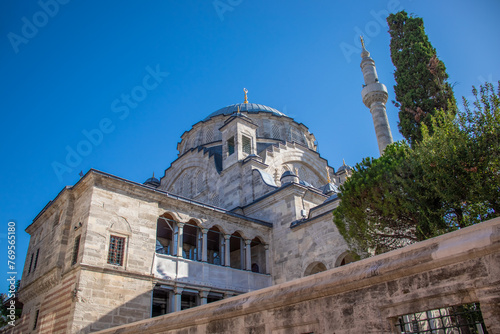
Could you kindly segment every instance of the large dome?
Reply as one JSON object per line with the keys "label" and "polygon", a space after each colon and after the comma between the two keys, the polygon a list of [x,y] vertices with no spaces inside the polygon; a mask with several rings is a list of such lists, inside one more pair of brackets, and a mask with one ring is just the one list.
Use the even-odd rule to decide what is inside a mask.
{"label": "large dome", "polygon": [[238,111],[238,106],[240,111],[245,112],[252,113],[256,113],[263,112],[270,113],[276,116],[286,116],[285,114],[275,109],[264,105],[252,103],[240,103],[238,104],[234,104],[220,109],[212,113],[203,120],[206,121],[215,116],[222,115],[230,115]]}

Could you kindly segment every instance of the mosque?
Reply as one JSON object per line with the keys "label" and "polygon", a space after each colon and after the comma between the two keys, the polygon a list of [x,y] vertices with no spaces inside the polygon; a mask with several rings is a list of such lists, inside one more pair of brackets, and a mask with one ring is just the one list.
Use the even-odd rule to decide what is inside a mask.
{"label": "mosque", "polygon": [[[335,170],[317,151],[317,141],[307,127],[276,109],[248,101],[246,89],[243,101],[214,111],[183,133],[177,146],[178,157],[159,179],[152,177],[142,184],[93,169],[89,170],[75,185],[65,187],[36,217],[26,230],[31,236],[19,294],[24,307],[17,329],[24,333],[87,333],[190,308],[324,271],[353,261],[347,246],[332,221],[332,212],[339,204],[339,187],[353,172],[345,163]],[[363,46],[361,66],[365,82],[362,92],[363,102],[371,111],[381,154],[392,139],[385,108],[387,89],[378,79],[374,61]]]}

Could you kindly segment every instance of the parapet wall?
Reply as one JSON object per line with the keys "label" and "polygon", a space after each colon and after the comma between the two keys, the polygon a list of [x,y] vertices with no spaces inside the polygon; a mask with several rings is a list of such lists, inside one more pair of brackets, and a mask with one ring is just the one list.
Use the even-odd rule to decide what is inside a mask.
{"label": "parapet wall", "polygon": [[184,333],[254,333],[291,334],[314,333],[334,334],[349,333],[400,333],[395,326],[396,317],[406,314],[479,301],[488,333],[500,333],[500,217],[492,220],[394,251],[300,279],[195,308],[98,332],[102,334],[149,333],[179,334]]}

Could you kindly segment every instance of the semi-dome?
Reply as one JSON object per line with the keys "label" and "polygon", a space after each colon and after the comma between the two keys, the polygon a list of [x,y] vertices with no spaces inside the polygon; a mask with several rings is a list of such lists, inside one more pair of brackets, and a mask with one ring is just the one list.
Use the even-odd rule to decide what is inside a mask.
{"label": "semi-dome", "polygon": [[266,113],[270,113],[276,116],[287,116],[281,112],[276,109],[261,104],[249,103],[239,103],[237,104],[230,105],[213,112],[203,120],[206,121],[213,117],[220,115],[227,115],[225,116],[231,115],[236,112],[238,112],[238,107],[240,112],[255,113],[263,112]]}

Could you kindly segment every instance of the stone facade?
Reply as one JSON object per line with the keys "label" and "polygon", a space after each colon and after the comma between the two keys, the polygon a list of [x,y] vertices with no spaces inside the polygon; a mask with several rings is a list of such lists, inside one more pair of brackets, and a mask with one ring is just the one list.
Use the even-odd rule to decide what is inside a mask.
{"label": "stone facade", "polygon": [[[347,264],[353,260],[344,241],[332,221],[332,212],[338,204],[338,188],[351,174],[351,168],[344,163],[336,171],[317,151],[317,141],[307,127],[273,108],[248,102],[245,94],[245,102],[228,106],[212,113],[183,134],[177,146],[179,156],[165,171],[161,181],[153,177],[141,184],[92,169],[73,186],[67,187],[43,209],[26,231],[31,235],[19,296],[25,306],[18,327],[29,333],[87,333],[197,306],[282,283]],[[364,76],[377,76],[373,64],[363,68]]]}
{"label": "stone facade", "polygon": [[338,205],[337,188],[350,174],[351,168],[344,164],[337,173],[317,151],[314,137],[306,127],[274,109],[257,104],[240,104],[223,108],[227,113],[217,111],[185,133],[179,146],[179,156],[165,172],[161,180],[152,178],[141,184],[92,169],[73,186],[65,188],[34,220],[26,231],[32,235],[19,296],[26,306],[18,326],[29,333],[88,333],[200,305],[268,287],[339,266],[351,261],[345,243],[332,221],[332,210]]}

